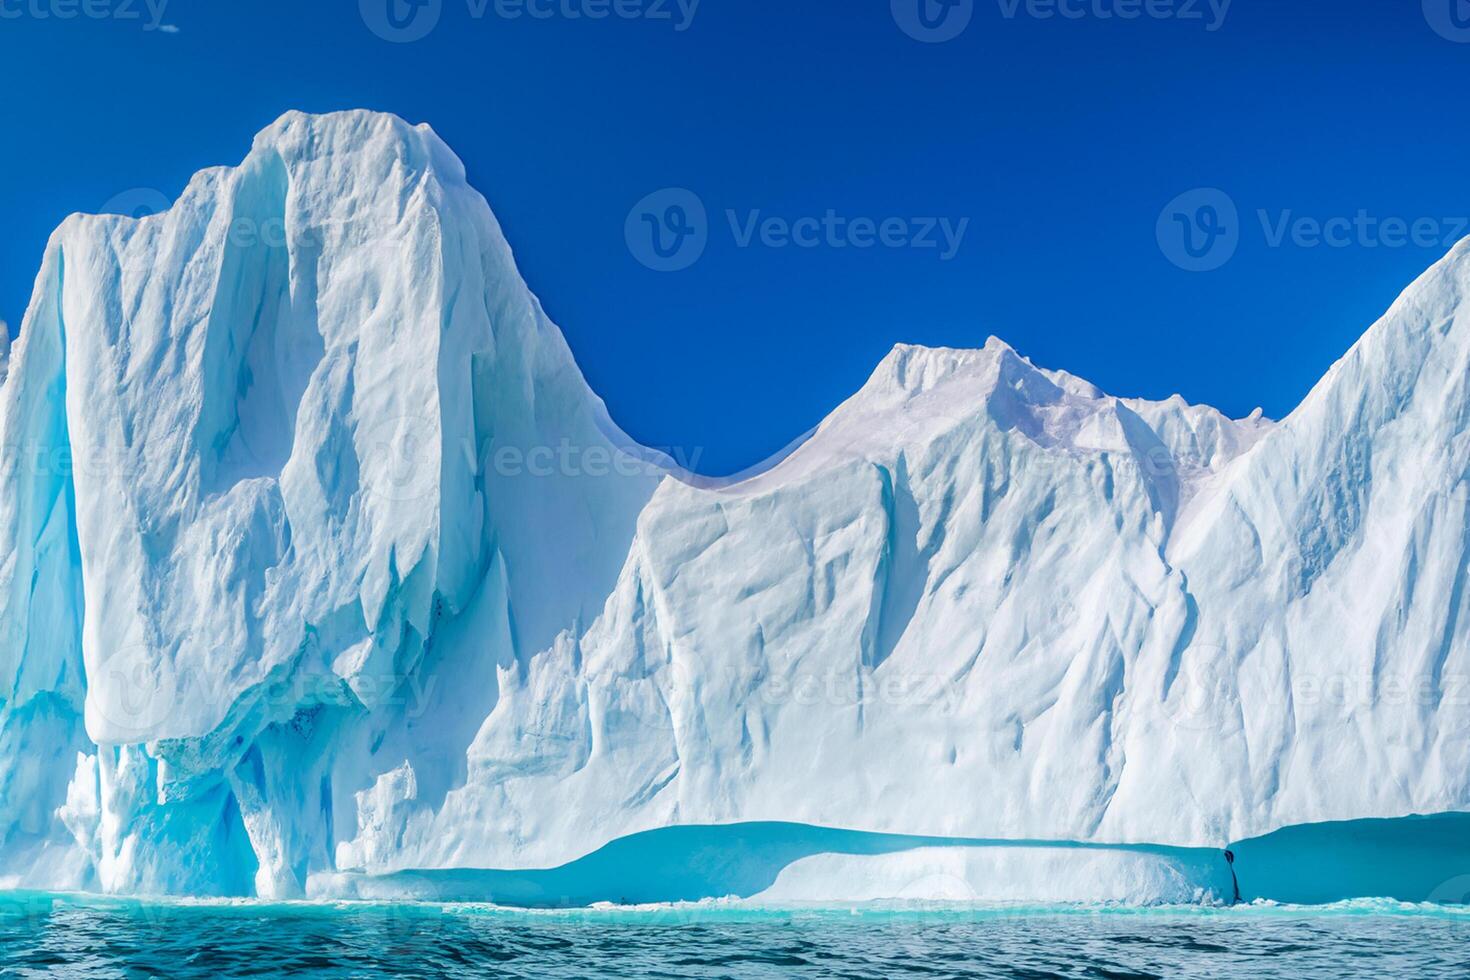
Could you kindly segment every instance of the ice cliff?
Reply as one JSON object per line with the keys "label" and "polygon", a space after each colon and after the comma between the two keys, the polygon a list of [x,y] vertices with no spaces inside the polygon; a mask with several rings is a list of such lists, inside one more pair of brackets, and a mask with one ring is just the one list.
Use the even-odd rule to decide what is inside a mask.
{"label": "ice cliff", "polygon": [[[738,481],[704,481],[620,433],[517,271],[502,232],[456,158],[427,127],[357,111],[318,117],[290,113],[258,136],[241,166],[201,172],[167,213],[144,218],[73,216],[50,239],[30,305],[0,379],[0,870],[8,884],[140,893],[294,896],[406,872],[550,868],[659,827],[758,824],[915,836],[931,849],[946,840],[1211,848],[1292,825],[1470,809],[1470,630],[1463,621],[1470,538],[1470,242],[1427,271],[1283,422],[1231,420],[1204,406],[1113,398],[1071,375],[1039,369],[998,340],[972,351],[896,347],[862,388],[784,459]],[[774,892],[809,896],[826,858],[819,846]],[[917,865],[884,857],[882,876]],[[1005,857],[1024,876],[1043,864]]]}

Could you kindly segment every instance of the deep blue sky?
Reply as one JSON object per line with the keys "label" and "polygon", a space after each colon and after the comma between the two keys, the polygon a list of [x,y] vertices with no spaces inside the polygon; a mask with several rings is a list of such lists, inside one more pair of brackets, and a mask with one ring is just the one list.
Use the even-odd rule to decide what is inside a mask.
{"label": "deep blue sky", "polygon": [[[132,187],[176,194],[196,168],[240,161],[253,134],[286,109],[378,108],[432,124],[457,152],[501,219],[525,273],[619,421],[644,443],[699,453],[699,469],[725,473],[757,461],[812,425],[858,386],[895,341],[977,347],[993,332],[1044,366],[1066,368],[1117,394],[1163,397],[1176,392],[1234,413],[1285,414],[1408,282],[1435,259],[1470,208],[1470,47],[1435,32],[1419,0],[1235,0],[1218,30],[1205,0],[1202,20],[1102,18],[1119,0],[1087,0],[1082,19],[1005,16],[1012,0],[976,0],[968,28],[947,43],[920,43],[900,30],[888,0],[702,0],[687,31],[668,20],[504,17],[471,15],[471,0],[445,0],[437,27],[416,43],[388,43],[369,30],[357,0],[169,1],[164,19],[178,31],[147,31],[144,0],[87,0],[102,11],[127,2],[141,20],[36,17],[78,0],[0,0],[0,51],[6,85],[0,153],[0,316],[18,324],[48,233],[70,211],[93,211]],[[725,210],[745,216],[970,219],[959,253],[947,262],[932,249],[737,246]],[[709,248],[690,269],[659,273],[639,264],[625,242],[625,223],[636,201],[666,186],[692,189],[709,209]],[[1239,251],[1217,271],[1185,272],[1159,247],[1158,220],[1171,198],[1197,187],[1222,188],[1238,208]],[[1385,244],[1379,231],[1351,232],[1346,247],[1271,245],[1256,212],[1304,218],[1433,219],[1429,246]],[[1450,3],[1470,22],[1468,0],[1426,0],[1444,33],[1456,37]],[[1184,221],[1202,221],[1201,198],[1188,201]],[[554,0],[577,11],[599,0]]]}

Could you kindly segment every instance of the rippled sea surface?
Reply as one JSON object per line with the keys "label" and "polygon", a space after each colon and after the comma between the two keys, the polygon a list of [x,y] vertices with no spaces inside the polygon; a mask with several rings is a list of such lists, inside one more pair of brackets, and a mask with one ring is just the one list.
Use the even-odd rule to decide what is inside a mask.
{"label": "rippled sea surface", "polygon": [[0,896],[0,976],[225,978],[231,976],[386,977],[874,977],[1219,977],[1470,976],[1470,912],[1457,908],[1362,902],[1323,908],[1152,909],[1145,910],[918,908],[779,911],[713,907],[517,912],[480,906],[249,904],[147,904],[40,895]]}

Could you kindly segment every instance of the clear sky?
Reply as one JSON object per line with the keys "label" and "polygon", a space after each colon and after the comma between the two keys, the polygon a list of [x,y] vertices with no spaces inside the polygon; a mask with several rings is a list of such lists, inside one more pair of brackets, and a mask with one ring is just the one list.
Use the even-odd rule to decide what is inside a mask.
{"label": "clear sky", "polygon": [[1209,401],[1232,414],[1285,414],[1403,287],[1470,225],[1470,0],[1133,0],[507,0],[249,0],[17,0],[0,0],[0,217],[0,316],[18,325],[48,233],[69,212],[133,207],[177,194],[195,169],[240,161],[254,133],[287,109],[381,108],[435,126],[499,215],[524,271],[622,426],[647,444],[675,449],[709,473],[726,473],[756,462],[809,428],[859,385],[894,342],[977,347],[995,333],[1043,366],[1065,368],[1116,394]]}

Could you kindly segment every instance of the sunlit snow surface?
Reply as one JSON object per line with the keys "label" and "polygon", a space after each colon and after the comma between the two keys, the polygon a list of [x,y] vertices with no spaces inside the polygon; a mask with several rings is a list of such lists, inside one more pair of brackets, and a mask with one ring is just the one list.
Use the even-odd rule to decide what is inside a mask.
{"label": "sunlit snow surface", "polygon": [[[837,851],[802,855],[775,884],[802,898],[893,897],[974,878],[1013,898],[1105,897],[1138,902],[1222,898],[1220,847],[1290,826],[1470,810],[1470,656],[1465,625],[1470,407],[1469,243],[1425,274],[1285,421],[1229,420],[1207,407],[1111,398],[1071,375],[1038,369],[998,340],[975,352],[896,347],[865,386],[788,454],[738,481],[703,481],[633,443],[616,428],[518,273],[495,220],[452,153],[429,131],[384,115],[287,116],[260,135],[240,167],[201,172],[166,215],[71,217],[53,236],[0,389],[0,871],[11,886],[134,894],[325,896],[415,872],[551,870],[660,827],[771,823],[933,839],[937,850],[846,865]],[[1073,852],[951,851],[947,841],[1053,842]],[[1214,852],[1208,867],[1187,873],[1139,847]]]}

